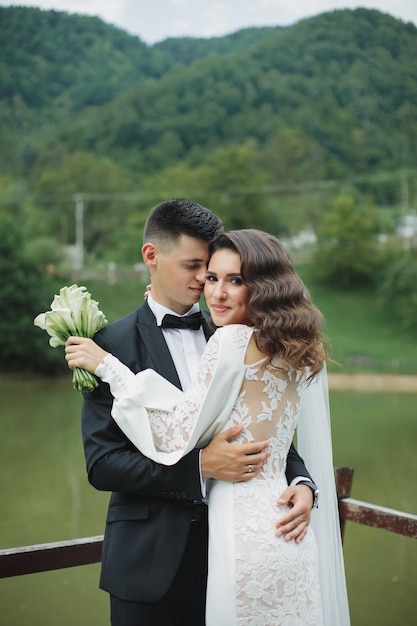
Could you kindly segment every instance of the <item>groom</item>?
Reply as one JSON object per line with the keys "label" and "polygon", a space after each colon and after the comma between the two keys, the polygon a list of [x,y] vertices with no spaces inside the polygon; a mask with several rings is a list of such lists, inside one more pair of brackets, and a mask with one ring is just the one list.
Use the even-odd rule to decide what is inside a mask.
{"label": "groom", "polygon": [[[162,466],[143,456],[122,433],[111,417],[112,397],[107,384],[101,383],[95,391],[84,395],[82,414],[82,430],[89,482],[98,490],[112,491],[107,515],[102,560],[100,587],[110,593],[112,626],[205,626],[205,594],[207,571],[207,506],[205,500],[205,478],[236,482],[248,480],[258,473],[268,455],[267,441],[238,445],[231,444],[243,427],[234,427],[216,436],[206,448],[193,451],[173,466]],[[211,211],[193,202],[182,200],[172,200],[156,205],[146,221],[142,255],[151,275],[152,291],[146,302],[130,314],[102,329],[94,338],[102,348],[114,354],[135,373],[143,369],[152,368],[181,389],[188,386],[211,332],[207,315],[200,320],[199,300],[203,290],[210,242],[222,232],[221,222]],[[301,540],[307,531],[315,486],[293,446],[287,459],[287,479],[289,484],[302,480],[304,484],[290,487],[281,495],[280,503],[290,503],[294,507],[281,521],[277,533],[285,534],[287,539]]]}

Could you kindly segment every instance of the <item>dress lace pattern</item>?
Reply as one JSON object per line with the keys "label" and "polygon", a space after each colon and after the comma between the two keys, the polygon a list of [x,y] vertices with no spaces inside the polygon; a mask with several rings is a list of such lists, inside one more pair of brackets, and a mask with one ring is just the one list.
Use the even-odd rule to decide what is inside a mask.
{"label": "dress lace pattern", "polygon": [[[218,494],[225,484],[213,482],[209,500],[210,524],[210,541],[215,543],[218,536],[227,534],[228,556],[221,550],[215,550],[209,566],[207,626],[322,626],[323,622],[320,592],[317,549],[314,535],[310,527],[305,538],[300,544],[275,537],[275,523],[289,509],[277,506],[277,499],[287,486],[285,474],[287,456],[297,423],[302,393],[306,386],[306,380],[299,372],[282,367],[279,362],[267,364],[265,359],[253,364],[245,365],[245,355],[253,330],[243,325],[231,325],[218,330],[208,343],[196,380],[172,412],[148,407],[149,422],[156,449],[162,453],[186,449],[204,413],[216,414],[216,402],[219,407],[225,406],[231,388],[226,384],[220,393],[216,372],[220,362],[227,366],[219,371],[229,373],[238,358],[242,372],[242,383],[232,411],[219,427],[224,429],[241,422],[245,426],[238,441],[269,440],[271,453],[260,474],[248,482],[232,484],[233,504],[226,510]],[[225,559],[232,563],[230,588],[235,591],[227,595],[227,601],[233,604],[234,620],[224,617],[224,608],[214,610],[215,617],[210,617],[210,604],[224,593],[220,580],[224,580]]]}
{"label": "dress lace pattern", "polygon": [[[276,503],[277,497],[286,487],[285,469],[288,451],[294,435],[300,404],[300,396],[305,386],[305,379],[297,372],[280,368],[279,364],[267,365],[263,362],[247,366],[241,392],[232,415],[231,423],[244,422],[245,428],[240,437],[241,442],[256,439],[269,439],[271,454],[258,477],[248,482],[234,484],[234,521],[236,600],[238,624],[242,626],[299,625],[322,624],[317,551],[313,534],[309,531],[304,541],[299,544],[275,537],[275,523],[286,511],[286,507],[279,507]],[[240,332],[247,337],[249,329],[243,328]]]}
{"label": "dress lace pattern", "polygon": [[[286,460],[296,427],[302,391],[305,387],[305,379],[297,372],[280,368],[279,364],[267,365],[263,361],[245,366],[244,380],[227,427],[243,422],[244,427],[239,442],[249,442],[255,439],[269,439],[271,453],[259,477],[247,482],[234,484],[235,599],[238,624],[242,626],[302,626],[322,624],[317,554],[313,533],[309,531],[304,541],[299,544],[275,537],[275,522],[287,511],[286,507],[278,507],[276,500],[287,485],[285,475]],[[219,337],[214,335],[210,342],[198,374],[197,380],[173,414],[163,413],[154,409],[148,410],[155,442],[162,451],[183,448],[197,419],[202,400],[207,394],[216,366],[219,353]],[[243,358],[253,330],[243,326],[232,326],[222,330],[230,333]]]}

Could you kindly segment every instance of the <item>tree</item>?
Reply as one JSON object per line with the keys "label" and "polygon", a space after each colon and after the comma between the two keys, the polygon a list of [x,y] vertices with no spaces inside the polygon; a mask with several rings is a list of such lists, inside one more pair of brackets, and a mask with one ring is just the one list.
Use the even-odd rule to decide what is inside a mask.
{"label": "tree", "polygon": [[244,144],[221,149],[208,158],[201,170],[200,177],[202,188],[206,190],[204,194],[206,200],[202,202],[222,218],[226,230],[252,227],[266,230],[270,229],[270,217],[266,209],[265,176],[258,164],[259,155],[257,147],[254,141],[248,141]]}
{"label": "tree", "polygon": [[56,373],[65,371],[65,362],[61,353],[49,347],[46,335],[33,325],[33,321],[37,314],[49,309],[56,286],[51,278],[41,274],[26,261],[23,254],[24,241],[18,219],[12,213],[3,210],[0,214],[0,274],[3,278],[0,282],[0,351],[2,355],[0,362],[0,372],[21,372]]}
{"label": "tree", "polygon": [[318,279],[332,286],[348,289],[354,285],[371,283],[374,279],[377,265],[377,252],[375,235],[376,227],[376,214],[374,208],[369,205],[365,207],[359,206],[351,195],[342,195],[336,199],[330,211],[325,214],[317,232],[318,238],[318,244],[313,260],[316,275]]}
{"label": "tree", "polygon": [[270,174],[270,179],[272,183],[294,184],[303,183],[309,180],[323,180],[326,176],[324,151],[320,145],[298,128],[278,129],[269,139],[262,154],[262,161],[265,168]]}
{"label": "tree", "polygon": [[393,251],[391,250],[385,255],[382,266],[382,275],[379,290],[379,294],[381,298],[381,305],[392,312],[395,317],[400,320],[404,329],[415,333],[417,312],[417,248],[412,248],[409,250]]}
{"label": "tree", "polygon": [[84,195],[84,241],[86,252],[97,257],[105,256],[108,250],[116,244],[120,227],[129,212],[129,206],[123,197],[117,196],[128,188],[128,177],[113,161],[104,157],[98,157],[86,152],[76,152],[64,158],[59,168],[43,171],[37,184],[37,192],[40,198],[39,203],[45,202],[45,219],[50,229],[38,234],[60,237],[63,245],[71,244],[74,240],[74,218],[75,194]]}
{"label": "tree", "polygon": [[252,227],[267,230],[271,229],[271,217],[266,208],[265,176],[259,165],[259,153],[255,141],[248,141],[244,144],[220,149],[210,156],[199,166],[191,168],[185,161],[166,169],[161,173],[148,178],[143,187],[144,193],[152,193],[155,203],[169,197],[186,197],[206,206],[220,216],[226,230]]}
{"label": "tree", "polygon": [[51,237],[47,237],[43,237],[31,238],[23,247],[23,256],[32,266],[37,268],[40,271],[49,271],[53,273],[62,260],[63,255],[62,248],[58,241]]}

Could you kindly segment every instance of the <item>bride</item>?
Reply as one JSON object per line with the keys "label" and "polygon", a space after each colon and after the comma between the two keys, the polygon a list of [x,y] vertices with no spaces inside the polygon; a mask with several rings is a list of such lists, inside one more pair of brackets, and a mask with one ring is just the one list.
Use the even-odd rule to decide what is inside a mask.
{"label": "bride", "polygon": [[[257,230],[241,230],[222,235],[212,245],[204,292],[213,322],[218,328],[207,344],[196,379],[189,390],[183,393],[152,370],[147,370],[136,375],[91,340],[77,337],[70,338],[65,349],[69,368],[81,367],[93,372],[110,386],[114,398],[112,415],[119,426],[144,455],[162,464],[172,465],[193,448],[206,445],[215,434],[233,425],[243,424],[244,428],[237,443],[269,439],[270,455],[262,469],[252,480],[242,483],[212,481],[209,496],[209,570],[207,586],[206,626],[305,626],[310,625],[349,626],[349,616],[334,483],[325,367],[326,351],[320,329],[323,317],[309,299],[305,286],[294,270],[289,256],[277,238]],[[303,542],[295,543],[274,535],[275,522],[288,508],[276,505],[276,493],[286,488],[285,469],[287,455],[297,426],[298,448],[320,485],[320,507],[313,512],[312,523]]]}

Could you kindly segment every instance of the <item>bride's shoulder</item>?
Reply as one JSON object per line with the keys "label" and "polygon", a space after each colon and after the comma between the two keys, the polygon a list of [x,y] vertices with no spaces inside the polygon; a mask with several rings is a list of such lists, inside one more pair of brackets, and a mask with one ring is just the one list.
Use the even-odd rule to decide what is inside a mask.
{"label": "bride's shoulder", "polygon": [[251,337],[254,329],[246,325],[240,324],[231,324],[217,329],[215,334],[218,338],[219,341],[230,341],[236,344],[240,345],[241,344],[246,346]]}

